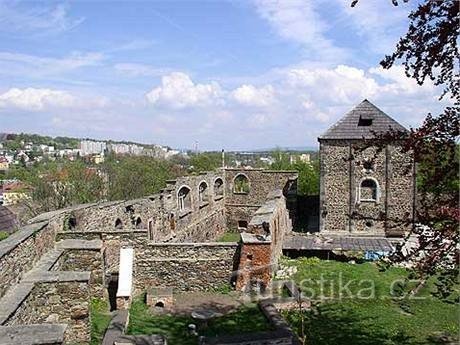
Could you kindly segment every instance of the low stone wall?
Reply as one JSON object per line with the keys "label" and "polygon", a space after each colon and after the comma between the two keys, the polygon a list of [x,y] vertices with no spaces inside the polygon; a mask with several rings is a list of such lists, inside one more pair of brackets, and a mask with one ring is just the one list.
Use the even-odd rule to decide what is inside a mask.
{"label": "low stone wall", "polygon": [[90,320],[89,313],[90,299],[89,284],[84,282],[55,282],[53,283],[37,283],[29,295],[19,308],[6,322],[6,326],[38,324],[45,323],[53,324],[60,323],[68,325],[65,333],[65,337],[68,343],[89,344],[90,338]]}
{"label": "low stone wall", "polygon": [[41,256],[54,247],[54,243],[57,227],[55,222],[43,222],[35,224],[29,225],[21,229],[6,239],[0,242],[0,298],[4,295],[9,287],[18,283],[24,273],[31,269],[34,264],[39,260]]}
{"label": "low stone wall", "polygon": [[134,273],[134,285],[136,292],[140,292],[150,287],[171,287],[180,291],[204,291],[218,288],[224,284],[229,284],[233,273],[235,260],[238,260],[238,243],[190,243],[188,244],[145,244],[144,246],[135,248]]}
{"label": "low stone wall", "polygon": [[51,269],[54,271],[91,271],[90,290],[92,297],[104,298],[104,271],[102,253],[98,250],[66,250],[59,258],[58,260]]}
{"label": "low stone wall", "polygon": [[259,305],[260,309],[274,329],[273,331],[244,334],[240,334],[232,336],[205,337],[202,342],[203,345],[300,345],[297,336],[294,334],[289,326],[272,304],[261,302]]}

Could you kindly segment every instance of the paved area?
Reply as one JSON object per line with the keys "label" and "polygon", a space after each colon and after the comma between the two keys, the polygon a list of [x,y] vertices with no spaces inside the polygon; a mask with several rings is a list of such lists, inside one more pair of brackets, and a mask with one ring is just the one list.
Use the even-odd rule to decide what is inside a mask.
{"label": "paved area", "polygon": [[338,250],[369,251],[381,251],[385,252],[392,251],[393,247],[391,243],[387,238],[379,237],[367,237],[345,236],[314,234],[308,235],[291,235],[286,237],[283,243],[283,249],[290,250]]}

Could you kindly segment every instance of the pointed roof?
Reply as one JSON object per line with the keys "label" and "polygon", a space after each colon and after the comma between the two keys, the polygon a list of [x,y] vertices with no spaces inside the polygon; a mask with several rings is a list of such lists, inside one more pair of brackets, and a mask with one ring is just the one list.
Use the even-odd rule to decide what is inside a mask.
{"label": "pointed roof", "polygon": [[327,130],[319,139],[369,139],[375,137],[374,132],[379,133],[384,133],[391,129],[398,131],[407,131],[403,126],[382,111],[366,99],[365,99],[336,123]]}

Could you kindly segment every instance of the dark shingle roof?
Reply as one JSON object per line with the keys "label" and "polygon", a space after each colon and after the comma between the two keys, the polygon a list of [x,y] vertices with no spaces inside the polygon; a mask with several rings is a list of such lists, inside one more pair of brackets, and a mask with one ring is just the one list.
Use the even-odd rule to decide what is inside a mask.
{"label": "dark shingle roof", "polygon": [[[397,131],[406,131],[406,129],[401,125],[366,99],[365,99],[325,132],[319,139],[360,139],[364,138],[368,139],[374,137],[374,132],[379,133],[387,132],[390,128]],[[366,124],[366,122],[372,124],[368,125],[357,125],[360,124]]]}
{"label": "dark shingle roof", "polygon": [[5,231],[9,233],[11,233],[15,231],[18,224],[17,218],[15,214],[10,210],[7,207],[0,205],[0,231]]}

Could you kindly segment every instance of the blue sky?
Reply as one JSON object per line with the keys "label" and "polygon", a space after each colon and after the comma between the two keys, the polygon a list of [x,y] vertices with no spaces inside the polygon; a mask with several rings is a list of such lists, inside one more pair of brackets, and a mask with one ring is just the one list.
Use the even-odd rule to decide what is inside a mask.
{"label": "blue sky", "polygon": [[280,146],[316,146],[316,137],[365,97],[406,126],[418,126],[427,112],[438,112],[448,100],[437,102],[438,89],[429,84],[419,86],[412,80],[405,77],[401,65],[386,71],[378,67],[384,54],[392,52],[394,45],[407,28],[407,15],[416,1],[394,7],[389,0],[361,0],[355,8],[349,8],[350,0],[140,1],[0,1],[0,131],[26,132],[137,141],[186,148],[198,141],[201,149],[247,149]]}

